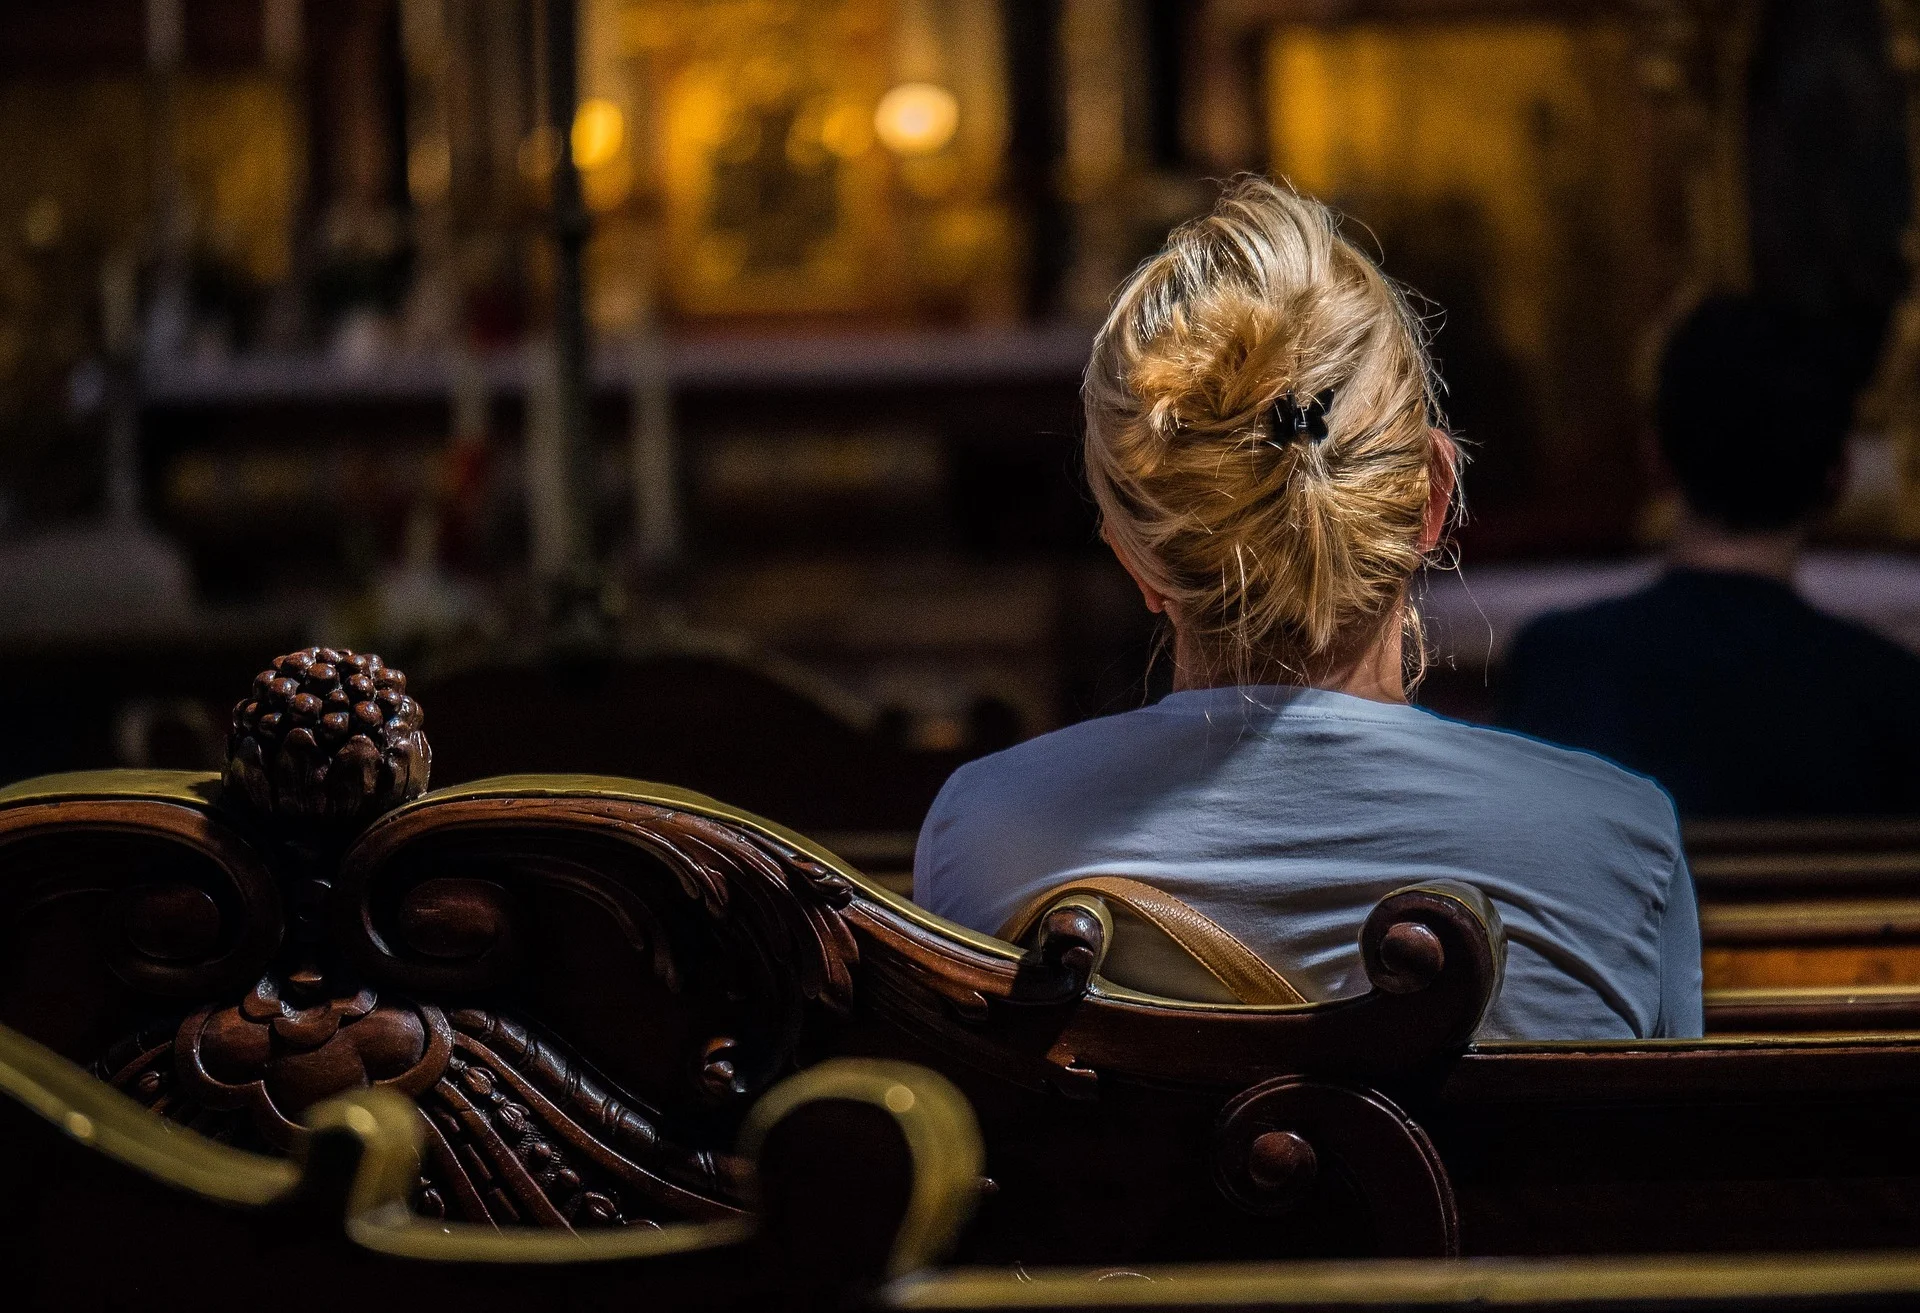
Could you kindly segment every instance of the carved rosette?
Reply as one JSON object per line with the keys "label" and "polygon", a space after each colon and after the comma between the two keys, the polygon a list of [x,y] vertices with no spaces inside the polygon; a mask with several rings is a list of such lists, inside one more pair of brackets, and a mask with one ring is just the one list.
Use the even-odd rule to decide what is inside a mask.
{"label": "carved rosette", "polygon": [[415,1099],[433,1083],[450,1058],[452,1038],[444,1015],[436,1008],[418,1005],[381,1006],[370,988],[303,1006],[282,999],[280,982],[266,975],[237,1006],[203,1008],[185,1020],[174,1035],[170,1057],[185,1096],[210,1109],[247,1111],[263,1137],[278,1148],[292,1148],[301,1131],[286,1110],[301,1111],[342,1090],[371,1085],[390,1086]]}

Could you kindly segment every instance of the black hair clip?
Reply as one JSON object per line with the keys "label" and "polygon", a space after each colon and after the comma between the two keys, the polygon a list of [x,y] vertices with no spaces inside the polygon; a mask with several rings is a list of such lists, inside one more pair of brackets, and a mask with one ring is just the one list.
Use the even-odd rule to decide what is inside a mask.
{"label": "black hair clip", "polygon": [[1275,445],[1283,445],[1304,437],[1316,444],[1329,437],[1327,415],[1334,398],[1334,389],[1326,389],[1301,405],[1292,392],[1284,393],[1272,403],[1271,410]]}

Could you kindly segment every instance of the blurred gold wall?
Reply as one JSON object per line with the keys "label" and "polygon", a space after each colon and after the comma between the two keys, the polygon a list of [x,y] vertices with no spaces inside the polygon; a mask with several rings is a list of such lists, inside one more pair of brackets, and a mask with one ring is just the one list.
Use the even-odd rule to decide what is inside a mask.
{"label": "blurred gold wall", "polygon": [[0,455],[0,466],[41,460],[57,439],[57,408],[68,370],[102,348],[130,349],[142,271],[167,261],[186,285],[192,268],[217,269],[224,281],[250,293],[284,281],[291,272],[304,141],[298,106],[285,83],[269,75],[194,73],[165,86],[138,76],[19,78],[0,82],[0,303],[0,425],[12,439]]}
{"label": "blurred gold wall", "polygon": [[304,152],[302,117],[286,82],[270,76],[193,77],[179,88],[174,152],[179,185],[184,189],[195,241],[263,286],[285,279],[291,272]]}
{"label": "blurred gold wall", "polygon": [[[998,5],[990,0],[599,0],[589,6],[583,92],[618,108],[622,142],[586,170],[584,185],[603,217],[598,245],[640,263],[646,227],[661,233],[659,284],[667,308],[683,316],[906,316],[990,320],[1011,318],[1018,301],[1019,249],[1013,216],[1000,192],[1006,147],[1006,91]],[[611,328],[634,312],[651,272],[600,258],[599,320]]]}
{"label": "blurred gold wall", "polygon": [[1401,231],[1422,215],[1456,209],[1471,211],[1481,231],[1448,236],[1479,242],[1491,317],[1503,346],[1539,370],[1548,367],[1564,283],[1581,235],[1567,221],[1584,211],[1596,228],[1625,235],[1641,228],[1642,170],[1614,147],[1632,108],[1616,90],[1631,75],[1631,44],[1617,25],[1597,24],[1575,31],[1565,25],[1531,22],[1443,26],[1366,26],[1330,31],[1291,27],[1276,31],[1269,46],[1270,125],[1276,169],[1310,192],[1339,199],[1368,220]]}
{"label": "blurred gold wall", "polygon": [[[1640,449],[1650,350],[1693,275],[1688,234],[1671,216],[1682,209],[1688,161],[1665,154],[1647,83],[1644,36],[1624,17],[1603,14],[1574,19],[1464,17],[1450,21],[1366,22],[1333,26],[1278,22],[1264,39],[1264,113],[1273,169],[1352,216],[1384,250],[1386,268],[1445,309],[1436,317],[1440,370],[1455,385],[1453,413],[1467,439],[1485,444],[1486,466],[1475,474],[1475,490],[1520,537],[1559,539],[1568,547],[1606,539],[1635,514],[1644,481]],[[1529,507],[1561,521],[1555,525],[1528,523]]]}
{"label": "blurred gold wall", "polygon": [[0,213],[10,221],[0,231],[0,425],[18,425],[27,399],[46,391],[47,376],[63,370],[90,348],[87,312],[100,258],[109,251],[138,248],[151,172],[141,125],[143,93],[138,81],[63,82],[21,80],[0,85]]}

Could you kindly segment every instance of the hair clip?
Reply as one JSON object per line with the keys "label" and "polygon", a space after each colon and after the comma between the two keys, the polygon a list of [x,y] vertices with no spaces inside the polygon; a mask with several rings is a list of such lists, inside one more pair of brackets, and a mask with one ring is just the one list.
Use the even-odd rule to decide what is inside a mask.
{"label": "hair clip", "polygon": [[1327,415],[1334,398],[1334,389],[1326,389],[1301,405],[1291,391],[1283,394],[1272,403],[1271,414],[1277,446],[1305,437],[1316,444],[1329,437]]}

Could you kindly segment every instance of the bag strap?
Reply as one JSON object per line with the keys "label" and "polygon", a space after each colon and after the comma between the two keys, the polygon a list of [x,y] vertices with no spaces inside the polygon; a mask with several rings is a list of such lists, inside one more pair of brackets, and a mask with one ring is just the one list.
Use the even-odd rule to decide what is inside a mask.
{"label": "bag strap", "polygon": [[1116,876],[1087,876],[1058,885],[1033,898],[1002,926],[998,938],[1016,943],[1023,942],[1051,907],[1074,894],[1093,894],[1155,927],[1216,979],[1240,1003],[1269,1005],[1298,1004],[1307,1001],[1286,977],[1226,929],[1177,897],[1135,879]]}

